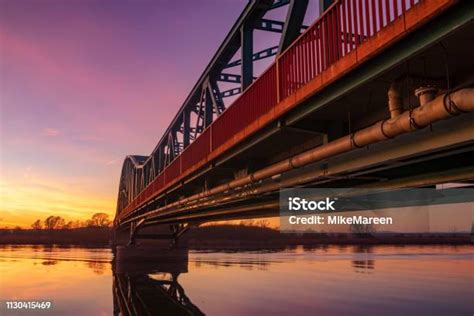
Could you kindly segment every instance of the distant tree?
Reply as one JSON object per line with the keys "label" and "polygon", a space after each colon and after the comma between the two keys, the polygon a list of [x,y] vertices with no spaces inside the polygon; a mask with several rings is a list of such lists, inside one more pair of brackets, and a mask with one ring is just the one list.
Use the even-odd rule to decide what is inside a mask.
{"label": "distant tree", "polygon": [[350,227],[350,232],[360,237],[366,237],[373,236],[375,232],[375,228],[370,224],[351,224]]}
{"label": "distant tree", "polygon": [[65,224],[65,219],[59,216],[49,216],[49,217],[45,219],[44,223],[45,229],[52,230],[56,229],[60,229],[64,228]]}
{"label": "distant tree", "polygon": [[249,219],[251,220],[241,220],[240,223],[241,226],[254,226],[255,223],[253,219]]}
{"label": "distant tree", "polygon": [[111,224],[111,222],[109,218],[109,215],[104,213],[95,213],[92,217],[90,221],[88,226],[101,227],[109,227]]}
{"label": "distant tree", "polygon": [[270,222],[268,220],[262,219],[263,220],[258,220],[256,223],[257,226],[263,228],[268,228],[270,226]]}
{"label": "distant tree", "polygon": [[77,220],[76,220],[72,223],[72,227],[70,228],[78,228],[85,227],[86,225],[83,221]]}
{"label": "distant tree", "polygon": [[39,230],[41,230],[43,228],[43,224],[41,220],[39,219],[38,219],[31,225],[32,229]]}

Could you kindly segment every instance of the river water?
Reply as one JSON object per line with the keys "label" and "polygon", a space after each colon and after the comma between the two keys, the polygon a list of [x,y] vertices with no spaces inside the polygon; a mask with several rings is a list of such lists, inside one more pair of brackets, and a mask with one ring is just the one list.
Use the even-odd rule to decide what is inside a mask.
{"label": "river water", "polygon": [[[131,263],[125,265],[113,261],[114,253],[106,248],[50,247],[38,246],[2,246],[0,250],[0,315],[102,315],[125,314],[182,315],[410,315],[474,315],[474,246],[380,246],[368,247],[346,246],[327,246],[310,249],[299,247],[273,251],[193,251],[181,250],[175,259],[147,260],[143,264]],[[47,311],[7,310],[5,301],[52,301],[52,307]]]}

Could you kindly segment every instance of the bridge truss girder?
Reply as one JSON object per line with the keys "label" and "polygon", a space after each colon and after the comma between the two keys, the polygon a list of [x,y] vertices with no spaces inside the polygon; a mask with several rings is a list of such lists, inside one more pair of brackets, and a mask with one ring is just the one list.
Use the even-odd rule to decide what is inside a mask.
{"label": "bridge truss girder", "polygon": [[[254,62],[275,56],[281,52],[296,39],[304,28],[303,21],[307,10],[308,0],[251,0],[247,5],[227,36],[191,91],[153,151],[148,157],[142,156],[128,156],[123,168],[119,192],[118,210],[126,205],[170,164],[227,108],[223,98],[230,97],[235,97],[243,91],[256,79],[253,66]],[[254,51],[253,38],[254,30],[281,33],[279,45],[270,47],[259,51]],[[264,18],[266,12],[287,6],[286,18],[282,21],[277,21]],[[232,88],[221,92],[218,82],[224,82],[238,85]]]}

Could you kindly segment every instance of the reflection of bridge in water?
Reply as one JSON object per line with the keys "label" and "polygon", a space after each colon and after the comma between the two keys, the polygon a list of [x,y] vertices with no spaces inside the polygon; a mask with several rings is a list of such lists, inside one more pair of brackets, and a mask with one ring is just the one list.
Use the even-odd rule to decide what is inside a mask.
{"label": "reflection of bridge in water", "polygon": [[[150,246],[142,246],[136,247],[117,247],[113,264],[113,287],[114,315],[204,315],[204,313],[186,293],[185,289],[179,282],[179,276],[188,272],[188,249],[182,248],[162,249]],[[203,265],[210,265],[216,268],[221,267],[239,267],[240,271],[256,269],[265,270],[273,265],[285,266],[299,261],[297,248],[285,249],[260,249],[258,253],[268,255],[268,257],[250,257],[246,254],[235,257],[218,255],[218,257],[202,257],[197,260],[193,259],[198,269]],[[336,260],[346,260],[347,268],[351,267],[356,274],[374,274],[377,250],[370,246],[340,246]],[[304,252],[317,258],[326,253],[330,246],[326,245],[314,245],[313,247],[305,248]],[[288,254],[288,250],[296,256],[283,259],[278,254]],[[327,258],[322,260],[323,272],[327,267]],[[317,264],[311,268],[318,270]],[[277,272],[280,267],[273,267]],[[290,278],[284,282],[292,282]],[[320,282],[316,278],[314,282]],[[222,283],[215,286],[223,286]],[[216,292],[221,291],[217,287]],[[275,255],[280,259],[275,259]]]}
{"label": "reflection of bridge in water", "polygon": [[[120,178],[115,227],[129,232],[130,238],[161,238],[176,239],[192,225],[210,221],[278,215],[278,191],[287,187],[382,187],[399,188],[428,187],[447,182],[472,182],[474,175],[472,160],[474,149],[473,125],[474,97],[472,45],[474,1],[422,0],[321,1],[323,11],[311,25],[304,24],[309,0],[251,0],[246,6],[154,149],[148,156],[129,155],[125,160]],[[278,45],[260,51],[254,50],[256,32],[268,39],[279,35]],[[144,235],[142,229],[148,226],[171,227],[165,234]],[[258,73],[255,62],[269,61],[267,71]],[[277,10],[286,10],[275,20]],[[225,83],[230,89],[221,91]],[[225,101],[237,96],[233,102]]]}
{"label": "reflection of bridge in water", "polygon": [[[119,248],[113,264],[113,285],[114,315],[204,315],[197,306],[193,304],[178,281],[179,274],[188,273],[188,253],[187,249],[177,249],[161,251],[156,255],[157,249],[150,249],[156,256],[144,249],[141,257],[134,253],[125,253]],[[143,260],[143,255],[146,253],[147,260]]]}

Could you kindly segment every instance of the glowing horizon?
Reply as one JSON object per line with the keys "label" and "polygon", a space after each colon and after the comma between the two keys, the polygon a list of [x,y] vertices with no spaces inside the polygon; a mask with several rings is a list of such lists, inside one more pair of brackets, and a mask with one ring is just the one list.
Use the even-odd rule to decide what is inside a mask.
{"label": "glowing horizon", "polygon": [[[91,0],[78,2],[5,0],[0,3],[0,194],[0,227],[29,227],[37,218],[42,220],[50,215],[59,215],[68,220],[84,220],[99,212],[107,213],[113,218],[116,206],[116,198],[122,161],[127,154],[149,154],[207,63],[245,5],[246,1],[203,1],[198,4],[162,1],[135,3],[128,1]],[[205,22],[199,17],[211,13],[213,17]]]}

